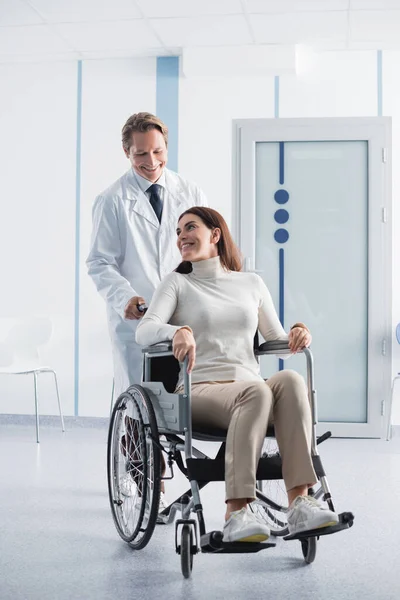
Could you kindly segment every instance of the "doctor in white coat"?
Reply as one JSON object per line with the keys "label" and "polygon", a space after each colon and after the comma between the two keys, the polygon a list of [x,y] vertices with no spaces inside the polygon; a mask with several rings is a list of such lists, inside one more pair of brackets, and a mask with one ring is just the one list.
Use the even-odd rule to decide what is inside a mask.
{"label": "doctor in white coat", "polygon": [[157,117],[148,113],[139,113],[131,116],[123,127],[122,134],[123,149],[132,167],[119,179],[96,198],[93,209],[93,228],[90,252],[87,260],[88,272],[107,305],[108,322],[113,352],[115,391],[118,395],[134,383],[140,383],[142,374],[141,347],[135,343],[136,326],[142,315],[137,306],[143,303],[149,304],[155,289],[163,277],[175,269],[181,260],[176,245],[176,226],[179,215],[193,205],[207,206],[206,198],[199,187],[166,168],[168,135],[167,128]]}

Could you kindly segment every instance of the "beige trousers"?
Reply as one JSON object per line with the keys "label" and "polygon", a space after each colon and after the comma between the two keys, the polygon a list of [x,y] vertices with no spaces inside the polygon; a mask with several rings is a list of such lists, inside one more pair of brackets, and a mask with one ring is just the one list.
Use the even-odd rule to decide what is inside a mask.
{"label": "beige trousers", "polygon": [[283,476],[287,490],[302,485],[313,485],[317,480],[310,454],[312,424],[311,411],[304,379],[296,371],[284,370],[270,377],[266,382],[258,381],[213,382],[192,384],[192,417],[193,425],[213,426],[228,429],[226,444],[225,469],[226,499],[255,498],[256,471],[268,425],[273,423],[277,441],[282,459]]}

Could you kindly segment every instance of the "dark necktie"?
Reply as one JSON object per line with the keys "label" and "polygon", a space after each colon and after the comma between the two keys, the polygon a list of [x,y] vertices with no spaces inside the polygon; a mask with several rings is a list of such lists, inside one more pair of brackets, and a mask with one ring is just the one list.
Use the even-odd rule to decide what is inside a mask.
{"label": "dark necktie", "polygon": [[149,200],[152,207],[159,221],[161,224],[161,220],[163,208],[163,202],[161,196],[161,190],[162,186],[158,184],[154,184],[149,187],[147,191],[149,191],[151,195]]}

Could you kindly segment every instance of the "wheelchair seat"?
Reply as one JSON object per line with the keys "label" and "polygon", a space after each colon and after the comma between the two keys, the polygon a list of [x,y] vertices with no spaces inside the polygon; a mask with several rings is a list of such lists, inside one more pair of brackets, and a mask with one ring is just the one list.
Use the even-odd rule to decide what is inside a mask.
{"label": "wheelchair seat", "polygon": [[[174,393],[178,382],[180,367],[178,361],[172,355],[168,356],[151,358],[151,371],[149,374],[149,381],[156,382],[162,382],[167,392]],[[194,425],[193,426],[192,437],[200,441],[221,442],[225,442],[228,430],[210,426]],[[158,344],[144,348],[142,352],[147,352],[151,355],[172,351],[172,343],[163,342]],[[267,428],[266,437],[275,437],[274,428],[275,427],[271,426]],[[255,350],[262,349],[262,346],[258,346],[258,335],[255,338]],[[277,347],[282,345],[282,343],[274,343]]]}
{"label": "wheelchair seat", "polygon": [[205,426],[198,426],[194,425],[193,428],[192,435],[193,439],[196,439],[201,441],[220,442],[225,442],[227,434],[227,430]]}
{"label": "wheelchair seat", "polygon": [[[227,435],[227,430],[218,428],[214,428],[209,426],[200,426],[193,424],[192,438],[203,441],[225,442]],[[274,429],[273,425],[267,428],[266,437],[275,437]]]}
{"label": "wheelchair seat", "polygon": [[[152,358],[151,365],[151,371],[149,374],[149,381],[162,382],[165,388],[170,394],[174,393],[178,382],[180,365],[174,356],[166,356],[162,358],[156,357]],[[197,425],[194,424],[192,434],[194,439],[205,442],[225,442],[228,430],[216,427]],[[172,344],[167,342],[163,342],[146,347],[142,351],[151,354],[157,354],[164,352],[171,352],[172,348]],[[275,437],[274,427],[270,425],[266,433],[266,437]],[[255,348],[258,348],[258,338],[256,335]],[[283,345],[280,343],[275,345]]]}
{"label": "wheelchair seat", "polygon": [[[179,362],[172,356],[167,356],[162,358],[153,357],[151,364],[151,371],[149,380],[153,382],[162,382],[166,390],[170,393],[174,393],[178,382],[179,372]],[[193,425],[192,437],[200,441],[221,442],[225,442],[227,435],[227,430],[217,427],[197,425]],[[153,354],[165,351],[171,351],[173,344],[161,343],[144,349],[151,354]],[[272,425],[266,432],[266,437],[275,437],[274,429]]]}

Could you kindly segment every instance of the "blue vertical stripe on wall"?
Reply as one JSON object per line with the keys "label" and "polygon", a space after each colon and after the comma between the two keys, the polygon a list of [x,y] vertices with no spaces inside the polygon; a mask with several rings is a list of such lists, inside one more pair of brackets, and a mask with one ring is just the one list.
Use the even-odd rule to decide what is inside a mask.
{"label": "blue vertical stripe on wall", "polygon": [[[279,316],[282,326],[284,326],[284,249],[280,247],[279,252]],[[275,76],[274,81],[274,117],[279,119],[280,89],[280,80],[279,76]],[[280,185],[284,184],[284,142],[279,142],[279,181]],[[279,371],[283,370],[284,367],[283,360],[279,359]]]}
{"label": "blue vertical stripe on wall", "polygon": [[174,171],[178,171],[178,135],[179,103],[179,57],[157,57],[157,64],[156,91],[156,111],[157,115],[167,126],[169,131],[168,144],[168,167]]}
{"label": "blue vertical stripe on wall", "polygon": [[[279,252],[279,314],[280,322],[284,328],[284,257],[285,259],[284,253],[284,249],[280,247]],[[284,361],[281,359],[279,359],[279,371],[284,370]]]}
{"label": "blue vertical stripe on wall", "polygon": [[275,118],[279,118],[279,105],[280,85],[280,80],[279,76],[275,76],[274,81],[274,116]]}
{"label": "blue vertical stripe on wall", "polygon": [[79,315],[80,273],[80,205],[81,183],[81,131],[82,109],[82,62],[80,59],[77,64],[77,110],[76,133],[76,188],[75,211],[75,295],[74,318],[74,413],[76,417],[79,413]]}
{"label": "blue vertical stripe on wall", "polygon": [[284,183],[284,179],[285,173],[284,168],[285,170],[285,162],[284,158],[285,152],[284,142],[279,142],[279,182],[282,186]]}
{"label": "blue vertical stripe on wall", "polygon": [[377,112],[378,116],[382,116],[383,97],[382,90],[382,50],[378,50],[377,53]]}

